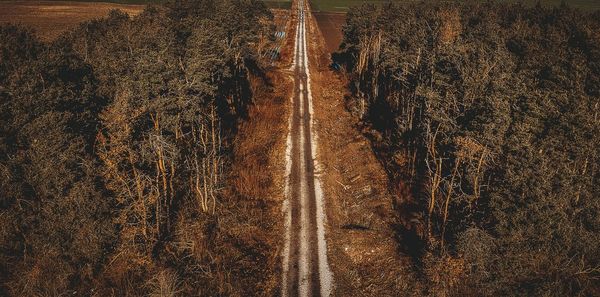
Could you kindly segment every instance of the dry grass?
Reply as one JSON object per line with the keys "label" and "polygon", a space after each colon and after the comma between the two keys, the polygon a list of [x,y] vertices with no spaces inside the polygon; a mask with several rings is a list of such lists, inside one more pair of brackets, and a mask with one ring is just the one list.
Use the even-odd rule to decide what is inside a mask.
{"label": "dry grass", "polygon": [[455,41],[461,32],[462,28],[460,17],[458,11],[455,9],[447,9],[439,12],[438,15],[441,21],[441,27],[439,35],[440,41],[444,44],[449,44]]}
{"label": "dry grass", "polygon": [[327,231],[330,264],[335,280],[335,296],[414,296],[419,289],[410,258],[398,252],[399,248],[392,226],[396,223],[395,212],[393,208],[394,197],[390,194],[387,175],[373,152],[370,143],[357,127],[357,120],[345,107],[346,81],[331,71],[324,39],[315,20],[310,18],[309,25],[312,88],[315,112],[316,129],[319,137],[318,160],[324,168],[322,176],[328,222]]}
{"label": "dry grass", "polygon": [[[285,157],[285,138],[287,134],[288,102],[293,87],[291,78],[285,71],[293,61],[295,26],[292,26],[295,14],[287,18],[286,29],[286,39],[282,49],[280,59],[277,66],[272,68],[268,75],[268,85],[258,77],[252,81],[255,104],[251,106],[248,115],[248,120],[240,126],[235,144],[233,178],[234,189],[243,197],[250,200],[261,200],[278,201],[274,197],[280,189],[274,189],[273,184],[283,188],[282,180],[278,181],[274,178],[282,176],[275,171],[283,170]],[[275,23],[281,23],[289,10],[273,10],[275,18]]]}
{"label": "dry grass", "polygon": [[464,259],[452,257],[447,255],[443,256],[434,256],[429,254],[425,254],[423,262],[425,267],[425,273],[428,281],[429,289],[435,296],[453,296],[452,292],[456,291],[458,285],[464,280],[465,268]]}
{"label": "dry grass", "polygon": [[295,41],[294,36],[295,38],[296,27],[292,24],[296,24],[296,14],[290,14],[290,10],[271,10],[274,14],[275,18],[275,23],[279,23],[279,20],[284,18],[284,16],[288,15],[286,25],[286,39],[281,52],[279,63],[279,68],[283,69],[287,68],[292,62],[294,51]]}
{"label": "dry grass", "polygon": [[285,123],[284,113],[282,111],[284,98],[277,96],[271,100],[264,100],[252,107],[249,113],[250,120],[242,125],[240,133],[240,137],[236,143],[235,150],[235,169],[236,175],[234,179],[234,184],[236,189],[245,199],[254,200],[273,200],[273,190],[271,186],[274,182],[273,177],[273,168],[270,168],[272,155],[277,155],[277,142],[285,132],[286,127],[280,124]]}
{"label": "dry grass", "polygon": [[[279,249],[283,244],[283,215],[281,208],[284,197],[285,148],[287,131],[288,103],[292,90],[292,81],[288,77],[286,70],[291,62],[292,43],[286,42],[280,62],[266,74],[268,83],[260,78],[253,78],[251,82],[255,102],[248,111],[248,119],[240,124],[233,146],[232,168],[228,186],[224,192],[218,224],[219,231],[212,243],[211,252],[216,268],[213,273],[216,282],[223,285],[218,289],[220,295],[233,296],[276,296],[280,285],[281,261]],[[292,26],[287,25],[287,41],[293,38]]]}
{"label": "dry grass", "polygon": [[150,288],[150,297],[175,297],[180,293],[179,289],[180,283],[177,273],[167,269],[165,269],[156,274],[148,283],[148,285]]}
{"label": "dry grass", "polygon": [[96,2],[80,2],[58,1],[0,1],[0,23],[10,23],[21,24],[33,28],[41,39],[45,41],[51,41],[67,30],[74,28],[81,22],[106,16],[112,9],[119,9],[131,15],[135,15],[141,12],[145,7],[145,5],[130,5]]}

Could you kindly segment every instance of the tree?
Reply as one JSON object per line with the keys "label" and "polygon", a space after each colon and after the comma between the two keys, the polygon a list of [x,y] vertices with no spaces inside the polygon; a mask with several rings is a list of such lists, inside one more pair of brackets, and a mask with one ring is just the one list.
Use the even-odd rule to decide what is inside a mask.
{"label": "tree", "polygon": [[[342,45],[337,56],[350,74],[354,99],[350,103],[363,119],[384,135],[384,156],[402,155],[408,165],[387,168],[398,180],[411,181],[416,204],[420,206],[426,228],[421,237],[427,243],[421,267],[432,280],[430,290],[439,294],[563,295],[592,294],[597,290],[599,234],[597,216],[598,143],[597,88],[591,86],[598,80],[598,36],[592,33],[600,27],[597,17],[563,7],[550,9],[537,6],[530,8],[519,5],[485,3],[460,5],[424,4],[408,6],[390,5],[379,7],[365,5],[349,13]],[[463,268],[456,271],[444,264],[449,256],[464,262]],[[384,160],[383,164],[395,164],[390,160]]]}

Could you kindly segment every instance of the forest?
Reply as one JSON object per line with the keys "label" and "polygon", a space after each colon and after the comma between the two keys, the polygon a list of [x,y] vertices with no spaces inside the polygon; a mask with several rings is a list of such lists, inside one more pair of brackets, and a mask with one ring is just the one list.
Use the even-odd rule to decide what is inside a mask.
{"label": "forest", "polygon": [[380,160],[385,166],[396,195],[397,236],[404,253],[409,253],[423,283],[423,294],[442,296],[598,296],[600,288],[600,13],[586,13],[564,6],[553,8],[489,2],[457,4],[429,3],[407,5],[387,4],[383,6],[364,5],[349,12],[340,49],[332,57],[345,68],[351,93],[346,104],[362,121]]}
{"label": "forest", "polygon": [[[107,17],[84,22],[46,43],[30,28],[10,24],[0,24],[0,296],[274,296],[279,294],[284,230],[281,193],[275,193],[278,181],[277,142],[285,146],[289,98],[294,83],[289,74],[275,73],[266,54],[276,42],[289,50],[281,55],[291,60],[295,31],[286,31],[286,41],[275,41],[274,15],[262,0],[171,0],[147,7],[136,17],[114,9]],[[348,10],[341,47],[332,56],[336,71],[347,85],[346,104],[386,172],[393,198],[393,235],[400,254],[409,260],[393,262],[409,272],[404,292],[388,292],[393,296],[600,296],[600,12],[585,12],[563,5],[556,7],[492,2],[412,2],[367,4]],[[323,73],[316,67],[315,87]],[[351,232],[368,234],[367,226]],[[307,16],[309,33],[315,29]]]}
{"label": "forest", "polygon": [[[231,177],[238,123],[245,121],[258,89],[268,88],[262,52],[272,36],[272,14],[260,0],[217,0],[181,1],[174,0],[159,6],[150,6],[135,18],[115,9],[105,18],[85,22],[50,43],[42,43],[30,29],[13,25],[0,25],[0,296],[109,296],[240,295],[244,292],[269,291],[274,285],[269,280],[275,259],[267,252],[270,242],[257,236],[270,231],[268,225],[251,238],[245,228],[261,220],[264,213],[247,205],[243,211],[234,209],[245,199],[260,205],[262,197],[245,197],[244,192],[223,182]],[[233,212],[255,217],[251,218],[232,217]]]}

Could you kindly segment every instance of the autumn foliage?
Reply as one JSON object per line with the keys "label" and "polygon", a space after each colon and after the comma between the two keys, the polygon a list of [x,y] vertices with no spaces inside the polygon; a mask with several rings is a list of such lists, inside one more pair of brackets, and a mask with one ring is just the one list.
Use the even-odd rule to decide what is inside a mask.
{"label": "autumn foliage", "polygon": [[519,295],[566,296],[598,294],[598,280],[600,276],[600,206],[598,180],[600,173],[600,105],[600,15],[583,13],[564,6],[559,8],[489,3],[463,4],[366,5],[349,12],[340,51],[333,56],[349,73],[352,95],[348,106],[371,127],[375,147],[394,183],[411,186],[397,201],[399,241],[424,276],[425,294],[465,296]]}
{"label": "autumn foliage", "polygon": [[230,263],[247,258],[258,268],[271,270],[275,263],[257,262],[255,247],[269,245],[260,241],[246,243],[235,226],[225,225],[239,192],[225,182],[231,173],[233,142],[239,123],[247,118],[256,86],[266,83],[261,55],[271,36],[271,14],[261,1],[226,1],[201,0],[197,1],[173,1],[161,6],[151,6],[134,18],[115,10],[106,18],[86,22],[49,44],[41,43],[29,29],[11,25],[0,26],[0,295],[17,296],[111,296],[236,295],[254,291],[260,284],[250,280],[261,275],[243,276]]}

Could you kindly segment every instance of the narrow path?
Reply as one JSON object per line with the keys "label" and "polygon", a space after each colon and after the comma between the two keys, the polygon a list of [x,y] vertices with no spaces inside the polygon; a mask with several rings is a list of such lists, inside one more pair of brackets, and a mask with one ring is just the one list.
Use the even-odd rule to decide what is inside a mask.
{"label": "narrow path", "polygon": [[287,231],[283,259],[282,296],[330,296],[332,279],[327,260],[327,249],[325,240],[323,198],[320,182],[315,171],[317,142],[312,123],[313,108],[310,86],[310,74],[308,63],[305,16],[311,14],[304,0],[298,0],[297,5],[297,25],[294,55],[294,94],[291,101],[292,107],[289,124],[289,132],[287,144],[287,161],[286,173],[288,177],[286,188],[287,203],[285,207]]}

